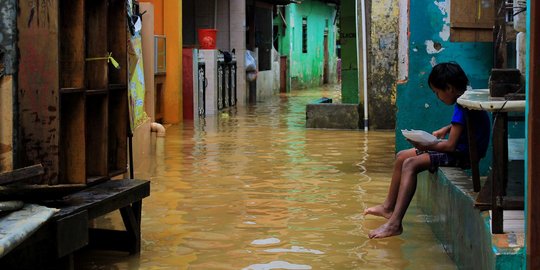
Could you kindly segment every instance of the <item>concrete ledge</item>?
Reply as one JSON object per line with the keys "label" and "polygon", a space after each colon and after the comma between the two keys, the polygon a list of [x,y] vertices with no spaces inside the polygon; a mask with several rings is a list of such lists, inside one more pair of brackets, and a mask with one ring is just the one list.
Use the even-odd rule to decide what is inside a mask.
{"label": "concrete ledge", "polygon": [[357,104],[348,104],[326,103],[321,103],[319,104],[308,104],[306,108],[306,128],[311,128],[345,129],[360,129],[360,106]]}
{"label": "concrete ledge", "polygon": [[489,211],[480,211],[473,206],[476,195],[473,191],[471,178],[462,170],[458,168],[440,168],[437,173],[433,174],[426,172],[419,174],[416,195],[418,205],[427,216],[427,220],[436,236],[443,245],[446,251],[460,269],[525,269],[524,233],[508,233],[497,235],[491,235],[491,229]]}

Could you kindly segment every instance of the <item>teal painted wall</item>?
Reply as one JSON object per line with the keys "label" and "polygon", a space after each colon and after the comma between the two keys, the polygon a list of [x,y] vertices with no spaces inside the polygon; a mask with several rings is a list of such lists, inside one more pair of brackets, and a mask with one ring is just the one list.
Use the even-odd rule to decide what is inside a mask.
{"label": "teal painted wall", "polygon": [[356,9],[355,0],[342,0],[340,8],[340,31],[342,70],[342,103],[360,104],[358,78],[357,54],[356,39],[356,15],[355,11]]}
{"label": "teal painted wall", "polygon": [[[408,54],[409,54],[408,79],[404,84],[398,85],[397,92],[396,151],[412,147],[401,134],[400,129],[420,129],[428,131],[433,131],[451,122],[453,107],[446,105],[437,99],[428,86],[427,81],[432,66],[439,62],[456,61],[461,65],[468,76],[472,88],[487,88],[487,81],[493,64],[492,51],[492,43],[449,42],[449,1],[414,0],[410,2],[409,28],[410,30]],[[490,161],[490,154],[483,160],[481,166],[484,172],[487,165]],[[432,49],[439,47],[431,45],[438,43],[441,47],[438,51]],[[413,18],[423,18],[418,20]]]}
{"label": "teal painted wall", "polygon": [[501,239],[495,242],[491,230],[490,220],[488,211],[480,211],[472,206],[475,199],[472,184],[468,175],[458,168],[441,168],[435,175],[424,171],[418,175],[418,183],[416,194],[417,205],[426,215],[426,219],[432,230],[443,246],[447,253],[454,261],[459,269],[525,269],[523,255],[524,249],[516,238],[519,233],[504,235],[509,239],[516,239],[512,241]]}
{"label": "teal painted wall", "polygon": [[[283,20],[278,16],[274,21],[274,25],[278,25],[278,50],[280,54],[288,56],[288,75],[291,79],[293,89],[320,86],[323,82],[324,46],[324,38],[325,28],[327,32],[328,57],[329,73],[329,82],[333,82],[337,81],[336,64],[337,66],[336,37],[337,27],[334,23],[336,14],[336,7],[327,5],[321,1],[307,0],[299,4],[290,4],[285,7],[285,17],[287,26],[283,32]],[[307,53],[302,52],[302,18],[307,17]]]}

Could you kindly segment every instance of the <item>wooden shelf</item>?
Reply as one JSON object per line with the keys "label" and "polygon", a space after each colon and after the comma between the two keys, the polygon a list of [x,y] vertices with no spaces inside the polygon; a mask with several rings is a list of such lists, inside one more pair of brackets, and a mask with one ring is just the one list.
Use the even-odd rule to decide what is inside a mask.
{"label": "wooden shelf", "polygon": [[[34,7],[27,5],[20,5],[17,15],[17,24],[19,36],[17,45],[20,51],[18,83],[21,146],[17,153],[20,157],[22,167],[39,163],[43,164],[45,173],[42,180],[36,180],[36,184],[60,185],[64,184],[75,185],[99,182],[125,172],[127,167],[127,138],[129,127],[128,105],[127,54],[128,31],[126,2],[122,0],[54,0],[47,11],[47,23],[38,23]],[[120,68],[116,69],[107,61],[109,54],[119,63]]]}
{"label": "wooden shelf", "polygon": [[92,90],[87,90],[85,91],[86,95],[103,95],[108,93],[108,89],[90,89]]}
{"label": "wooden shelf", "polygon": [[61,94],[65,94],[78,93],[82,93],[86,90],[83,88],[61,88],[60,91]]}

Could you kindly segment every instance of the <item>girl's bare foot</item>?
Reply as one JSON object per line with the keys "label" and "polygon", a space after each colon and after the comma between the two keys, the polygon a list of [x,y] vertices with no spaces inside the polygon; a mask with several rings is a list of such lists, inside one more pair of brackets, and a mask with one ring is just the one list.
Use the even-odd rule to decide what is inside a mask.
{"label": "girl's bare foot", "polygon": [[363,214],[366,215],[372,215],[384,217],[384,218],[389,219],[391,216],[393,212],[394,211],[386,208],[381,204],[381,205],[374,206],[369,208],[365,209]]}
{"label": "girl's bare foot", "polygon": [[397,225],[389,224],[390,223],[385,223],[376,229],[372,231],[368,235],[370,239],[377,238],[384,238],[399,235],[403,232],[403,228],[401,224]]}

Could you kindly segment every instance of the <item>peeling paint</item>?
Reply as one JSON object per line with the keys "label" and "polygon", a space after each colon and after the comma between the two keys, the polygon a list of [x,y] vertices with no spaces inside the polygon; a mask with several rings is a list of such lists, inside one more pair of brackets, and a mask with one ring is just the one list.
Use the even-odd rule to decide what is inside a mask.
{"label": "peeling paint", "polygon": [[450,36],[450,22],[449,5],[447,1],[443,1],[441,2],[435,2],[435,4],[439,9],[441,12],[443,16],[442,18],[443,24],[441,31],[439,33],[440,38],[444,41],[448,41]]}
{"label": "peeling paint", "polygon": [[435,57],[432,57],[430,61],[431,67],[435,67],[433,66],[437,65],[437,62]]}
{"label": "peeling paint", "polygon": [[425,42],[426,48],[426,52],[429,54],[435,54],[439,53],[444,50],[444,49],[440,43],[432,41],[433,40],[426,40]]}

